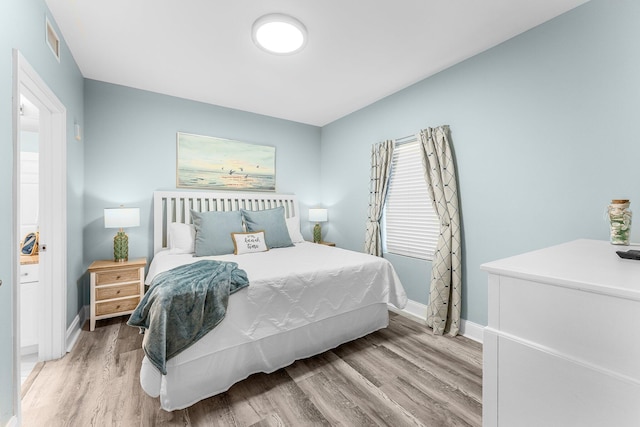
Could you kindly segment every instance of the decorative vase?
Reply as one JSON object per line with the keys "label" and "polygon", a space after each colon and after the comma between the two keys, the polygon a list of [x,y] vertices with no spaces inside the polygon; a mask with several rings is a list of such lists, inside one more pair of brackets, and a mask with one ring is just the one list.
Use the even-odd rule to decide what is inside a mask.
{"label": "decorative vase", "polygon": [[316,223],[313,230],[313,239],[314,243],[319,243],[322,241],[321,234],[321,227],[319,223]]}
{"label": "decorative vase", "polygon": [[123,262],[128,261],[128,237],[124,231],[118,231],[114,239],[114,258],[116,262]]}
{"label": "decorative vase", "polygon": [[629,245],[630,239],[630,234],[632,217],[632,213],[629,209],[630,201],[626,199],[614,199],[608,207],[608,214],[610,225],[610,243],[616,245]]}

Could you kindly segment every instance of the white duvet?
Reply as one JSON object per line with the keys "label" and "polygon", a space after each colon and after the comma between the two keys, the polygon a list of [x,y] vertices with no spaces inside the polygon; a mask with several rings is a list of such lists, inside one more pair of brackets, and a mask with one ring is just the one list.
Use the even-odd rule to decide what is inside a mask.
{"label": "white duvet", "polygon": [[[167,410],[185,407],[201,399],[226,390],[234,383],[255,372],[271,372],[299,358],[312,355],[386,326],[388,319],[386,309],[388,303],[402,309],[408,298],[391,264],[385,259],[338,248],[304,242],[293,247],[273,249],[266,252],[212,257],[194,257],[190,254],[172,254],[168,251],[161,251],[155,255],[146,279],[148,285],[158,273],[180,265],[204,259],[212,259],[236,262],[248,275],[250,286],[230,296],[227,316],[220,324],[198,342],[167,362],[168,375],[162,376],[145,358],[141,372],[141,384],[148,394],[161,397],[162,407]],[[230,362],[239,366],[224,366],[225,373],[220,373],[220,364]],[[202,377],[210,377],[211,381],[202,382]]]}

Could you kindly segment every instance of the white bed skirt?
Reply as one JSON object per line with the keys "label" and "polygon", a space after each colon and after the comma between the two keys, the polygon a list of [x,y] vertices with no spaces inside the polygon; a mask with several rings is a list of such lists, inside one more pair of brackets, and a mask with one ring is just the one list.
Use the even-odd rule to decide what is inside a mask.
{"label": "white bed skirt", "polygon": [[160,397],[161,407],[167,411],[185,408],[201,400],[228,390],[233,384],[246,378],[252,374],[260,372],[270,373],[287,366],[297,360],[315,355],[388,326],[388,310],[386,302],[363,307],[284,332],[234,346],[173,366],[165,377],[144,357],[140,374],[140,382],[146,393],[153,397]]}

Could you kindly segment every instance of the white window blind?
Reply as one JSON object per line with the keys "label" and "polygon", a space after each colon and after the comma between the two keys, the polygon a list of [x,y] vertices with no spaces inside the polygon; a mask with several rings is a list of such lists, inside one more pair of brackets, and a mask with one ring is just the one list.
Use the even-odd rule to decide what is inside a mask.
{"label": "white window blind", "polygon": [[420,144],[415,136],[395,146],[390,181],[383,213],[383,248],[385,252],[428,260],[432,260],[439,236],[439,220],[433,208],[424,176]]}

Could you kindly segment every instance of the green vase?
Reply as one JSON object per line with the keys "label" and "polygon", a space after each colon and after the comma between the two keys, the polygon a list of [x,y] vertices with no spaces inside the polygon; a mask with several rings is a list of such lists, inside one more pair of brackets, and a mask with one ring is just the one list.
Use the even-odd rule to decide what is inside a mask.
{"label": "green vase", "polygon": [[321,231],[321,227],[319,223],[316,223],[313,230],[313,239],[314,243],[320,243],[322,240]]}
{"label": "green vase", "polygon": [[116,262],[121,262],[128,261],[128,237],[124,231],[119,231],[114,238],[114,258]]}

